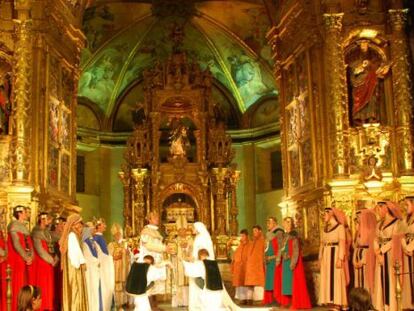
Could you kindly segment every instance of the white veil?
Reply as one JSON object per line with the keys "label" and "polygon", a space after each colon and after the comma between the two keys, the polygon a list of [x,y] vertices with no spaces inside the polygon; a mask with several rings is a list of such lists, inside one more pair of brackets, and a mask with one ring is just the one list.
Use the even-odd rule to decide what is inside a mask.
{"label": "white veil", "polygon": [[201,249],[205,249],[209,252],[209,256],[208,259],[213,260],[215,259],[215,256],[213,244],[211,237],[207,229],[204,224],[200,222],[196,222],[195,224],[194,222],[194,227],[197,233],[195,239],[194,238],[192,257],[193,255],[194,260],[198,260],[198,251]]}

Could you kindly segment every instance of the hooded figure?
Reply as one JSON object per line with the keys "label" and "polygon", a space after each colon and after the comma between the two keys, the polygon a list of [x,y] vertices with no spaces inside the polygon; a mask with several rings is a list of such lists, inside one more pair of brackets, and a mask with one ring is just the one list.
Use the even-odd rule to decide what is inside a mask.
{"label": "hooded figure", "polygon": [[368,209],[364,209],[357,212],[357,217],[356,221],[357,227],[355,240],[353,257],[354,277],[354,287],[361,287],[367,289],[372,296],[374,289],[375,257],[374,244],[376,233],[377,220],[374,212]]}
{"label": "hooded figure", "polygon": [[346,223],[346,216],[341,210],[334,208],[326,208],[325,210],[324,217],[325,227],[322,233],[319,255],[320,271],[320,283],[319,304],[322,305],[333,304],[340,307],[345,307],[348,305],[347,300],[347,280],[345,264],[346,264],[346,233],[344,224]]}
{"label": "hooded figure", "polygon": [[402,255],[401,243],[402,237],[402,214],[399,207],[396,203],[389,201],[382,201],[378,203],[381,220],[378,224],[377,229],[376,237],[374,241],[374,248],[376,256],[375,281],[374,301],[373,302],[376,309],[380,311],[387,310],[397,310],[397,304],[395,290],[396,282],[394,266],[397,261],[401,263]]}

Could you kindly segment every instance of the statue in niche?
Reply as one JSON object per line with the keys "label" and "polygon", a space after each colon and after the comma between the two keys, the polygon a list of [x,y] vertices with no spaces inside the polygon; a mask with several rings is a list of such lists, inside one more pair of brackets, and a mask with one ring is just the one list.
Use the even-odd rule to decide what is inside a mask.
{"label": "statue in niche", "polygon": [[367,164],[363,170],[362,173],[362,178],[364,182],[373,181],[381,181],[382,179],[382,173],[379,167],[377,166],[378,162],[377,158],[373,155],[367,158]]}
{"label": "statue in niche", "polygon": [[384,104],[384,99],[383,80],[388,73],[391,66],[390,64],[382,64],[377,54],[367,48],[369,43],[365,42],[361,44],[360,58],[350,64],[350,84],[352,107],[352,117],[353,125],[359,126],[365,123],[381,123],[381,108]]}
{"label": "statue in niche", "polygon": [[0,77],[0,135],[7,135],[9,131],[9,123],[11,112],[11,78],[9,73],[7,73],[2,77]]}
{"label": "statue in niche", "polygon": [[190,146],[190,142],[188,136],[188,128],[182,124],[179,124],[172,132],[170,138],[170,153],[173,158],[186,157],[187,151]]}

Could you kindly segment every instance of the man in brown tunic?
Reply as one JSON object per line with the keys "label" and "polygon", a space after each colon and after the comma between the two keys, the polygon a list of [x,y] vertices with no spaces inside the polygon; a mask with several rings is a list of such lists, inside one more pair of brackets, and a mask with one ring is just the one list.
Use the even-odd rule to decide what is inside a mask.
{"label": "man in brown tunic", "polygon": [[253,239],[250,244],[249,250],[249,254],[246,263],[246,267],[245,286],[250,286],[254,287],[253,300],[256,304],[263,300],[263,290],[265,278],[264,262],[265,242],[262,232],[262,228],[258,225],[254,225],[253,228]]}
{"label": "man in brown tunic", "polygon": [[250,251],[250,243],[247,229],[240,230],[240,243],[233,256],[231,267],[232,277],[232,283],[235,288],[235,299],[239,300],[243,304],[248,304],[252,300],[253,288],[245,286],[246,266],[247,261]]}

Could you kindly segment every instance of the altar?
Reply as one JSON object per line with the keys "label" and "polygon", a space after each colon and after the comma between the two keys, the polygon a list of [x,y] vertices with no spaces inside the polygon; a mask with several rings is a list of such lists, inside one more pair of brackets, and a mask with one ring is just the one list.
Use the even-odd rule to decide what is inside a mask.
{"label": "altar", "polygon": [[145,100],[136,104],[134,115],[135,128],[127,143],[127,149],[124,156],[125,162],[122,166],[119,176],[123,184],[124,194],[124,203],[123,212],[126,237],[137,237],[145,224],[146,215],[151,211],[157,211],[161,217],[161,229],[171,239],[177,234],[176,222],[179,217],[184,217],[188,230],[195,221],[202,221],[214,236],[216,243],[216,257],[227,258],[226,237],[238,235],[236,190],[240,172],[232,162],[234,153],[230,136],[226,132],[226,128],[216,110],[216,104],[211,99],[212,76],[209,70],[201,70],[199,64],[188,61],[186,53],[179,50],[180,39],[177,37],[175,50],[165,62],[158,62],[152,69],[144,71]]}

